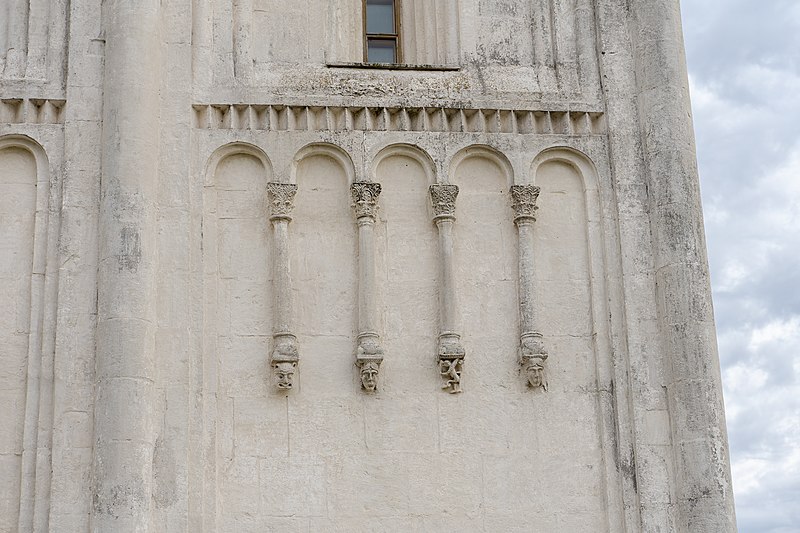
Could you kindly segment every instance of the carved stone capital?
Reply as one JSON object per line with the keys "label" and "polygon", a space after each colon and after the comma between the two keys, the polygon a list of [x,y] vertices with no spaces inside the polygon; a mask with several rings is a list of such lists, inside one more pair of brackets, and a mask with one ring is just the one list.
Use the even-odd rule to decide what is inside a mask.
{"label": "carved stone capital", "polygon": [[458,186],[449,184],[434,184],[429,187],[429,191],[433,208],[434,220],[450,218],[451,219],[455,217],[455,203],[459,191]]}
{"label": "carved stone capital", "polygon": [[381,184],[374,182],[354,182],[350,188],[352,203],[356,218],[359,219],[366,217],[375,220],[378,209],[378,198],[381,192]]}
{"label": "carved stone capital", "polygon": [[297,185],[284,183],[268,182],[267,187],[268,196],[270,207],[270,220],[291,220],[291,213],[294,207],[294,198],[297,191]]}
{"label": "carved stone capital", "polygon": [[299,359],[299,355],[296,337],[292,334],[286,333],[282,333],[274,335],[274,344],[271,356],[271,363],[275,378],[275,383],[278,389],[285,390],[289,390],[293,388],[294,382],[294,377]]}
{"label": "carved stone capital", "polygon": [[532,332],[528,332],[521,335],[520,354],[520,363],[525,374],[529,386],[534,389],[540,388],[546,392],[548,387],[545,375],[545,368],[544,364],[548,356],[544,348],[541,334]]}
{"label": "carved stone capital", "polygon": [[438,349],[438,361],[440,373],[445,382],[443,383],[442,388],[453,394],[462,392],[461,383],[461,377],[465,355],[465,351],[460,342],[460,338],[457,334],[451,333],[440,334]]}
{"label": "carved stone capital", "polygon": [[512,198],[512,206],[515,212],[514,222],[518,224],[522,222],[528,221],[532,222],[536,220],[536,211],[538,208],[536,202],[540,193],[540,188],[533,185],[512,185],[510,191]]}

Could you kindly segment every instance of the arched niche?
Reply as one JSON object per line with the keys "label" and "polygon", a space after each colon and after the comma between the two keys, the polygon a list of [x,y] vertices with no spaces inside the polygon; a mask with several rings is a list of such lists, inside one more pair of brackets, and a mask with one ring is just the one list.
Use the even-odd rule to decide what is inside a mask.
{"label": "arched niche", "polygon": [[209,158],[205,167],[205,185],[212,185],[213,187],[217,168],[221,161],[228,157],[237,155],[250,156],[258,160],[264,168],[267,175],[271,177],[273,174],[273,167],[270,159],[262,149],[249,143],[241,142],[234,142],[222,146],[216,149]]}
{"label": "arched niche", "polygon": [[424,150],[418,146],[402,143],[400,144],[391,144],[381,149],[374,157],[370,166],[370,176],[375,181],[380,181],[377,176],[378,169],[385,160],[391,158],[406,158],[415,162],[424,173],[427,183],[432,185],[436,180],[436,166],[431,156]]}
{"label": "arched niche", "polygon": [[449,181],[459,187],[455,213],[456,219],[454,228],[457,293],[462,316],[463,340],[468,359],[464,366],[465,382],[472,381],[472,386],[491,391],[499,383],[513,383],[517,376],[517,367],[514,357],[500,357],[499,354],[515,354],[518,335],[515,315],[508,312],[517,308],[517,281],[516,234],[508,191],[514,179],[512,167],[506,156],[493,148],[481,145],[473,145],[460,150],[451,160],[449,168]]}
{"label": "arched niche", "polygon": [[582,152],[570,147],[550,147],[539,153],[534,159],[531,164],[531,176],[536,177],[540,166],[547,163],[554,163],[558,162],[572,167],[581,179],[585,190],[590,191],[597,191],[598,187],[597,171],[595,165],[588,156]]}
{"label": "arched niche", "polygon": [[328,143],[312,143],[301,148],[296,154],[293,160],[291,171],[291,181],[297,184],[297,179],[298,169],[304,161],[309,158],[317,158],[321,157],[330,159],[338,165],[346,177],[348,186],[356,180],[355,173],[355,168],[351,157],[345,150],[338,146]]}
{"label": "arched niche", "polygon": [[[571,487],[556,485],[542,497],[546,506],[559,506],[565,529],[582,530],[583,519],[590,515],[598,523],[608,523],[607,495],[590,487],[612,486],[616,480],[604,478],[613,468],[605,468],[614,451],[604,445],[604,424],[612,415],[598,393],[600,373],[607,373],[610,362],[608,314],[603,235],[599,225],[600,206],[597,191],[598,178],[595,167],[587,156],[571,148],[553,147],[538,154],[531,164],[531,181],[540,188],[534,234],[534,281],[538,324],[549,355],[546,364],[550,386],[548,392],[536,400],[539,408],[534,416],[537,427],[558,428],[558,432],[544,431],[539,434],[539,459],[546,464],[553,479],[571,479]],[[591,469],[579,468],[575,464],[594,464],[600,467]]]}
{"label": "arched niche", "polygon": [[486,164],[490,164],[494,166],[505,181],[507,187],[514,183],[514,172],[513,167],[509,160],[503,153],[492,147],[485,145],[470,145],[458,151],[451,160],[448,174],[451,182],[454,182],[454,177],[458,171],[459,167],[466,162],[473,162],[477,161]]}
{"label": "arched niche", "polygon": [[356,225],[351,205],[350,186],[355,180],[355,169],[350,155],[338,146],[324,143],[315,143],[303,147],[295,156],[291,171],[291,180],[297,184],[293,219],[290,225],[290,266],[295,297],[296,333],[300,347],[300,386],[304,395],[326,395],[340,390],[343,383],[351,383],[354,377],[352,361],[357,315],[357,250]]}
{"label": "arched niche", "polygon": [[590,387],[596,382],[594,353],[591,334],[598,329],[593,322],[593,299],[603,298],[599,281],[603,279],[602,232],[598,230],[599,208],[597,192],[597,176],[593,164],[585,155],[572,149],[555,147],[545,150],[536,156],[531,165],[532,181],[540,188],[534,244],[536,292],[539,296],[541,327],[545,336],[558,345],[550,349],[573,354],[570,358],[552,358],[550,371],[568,387]]}
{"label": "arched niche", "polygon": [[20,517],[20,496],[24,496],[22,508],[31,511],[28,501],[33,499],[33,480],[36,474],[36,452],[38,437],[40,387],[53,386],[41,382],[43,324],[46,306],[54,304],[46,301],[44,289],[48,250],[49,168],[48,159],[42,147],[28,136],[10,135],[0,137],[0,257],[0,301],[4,302],[4,311],[0,317],[0,336],[3,340],[3,348],[0,352],[0,402],[5,407],[0,414],[0,426],[3,430],[0,440],[0,471],[9,475],[6,481],[10,498],[0,498],[0,529],[17,530],[19,518],[26,522],[26,517]]}
{"label": "arched niche", "polygon": [[[383,392],[387,394],[426,394],[441,387],[437,373],[419,371],[431,366],[431,351],[436,342],[438,321],[437,302],[438,252],[436,228],[431,220],[429,186],[437,181],[434,161],[427,152],[416,146],[408,144],[393,144],[380,149],[371,161],[370,177],[382,185],[378,223],[376,229],[376,248],[379,290],[386,305],[382,306],[385,329],[384,345],[387,355],[387,370],[383,378]],[[397,439],[416,438],[409,434],[392,436]]]}
{"label": "arched niche", "polygon": [[[205,470],[206,492],[216,497],[216,525],[221,529],[233,528],[238,516],[255,511],[252,502],[241,498],[239,491],[245,489],[257,495],[259,488],[256,482],[249,487],[241,473],[252,468],[262,450],[279,444],[283,422],[283,440],[286,434],[285,413],[281,418],[278,407],[269,403],[268,388],[270,339],[272,331],[271,282],[271,234],[265,185],[274,179],[271,161],[260,148],[246,143],[233,143],[218,148],[209,158],[204,179],[202,233],[204,304],[204,322],[203,359],[206,442],[212,443],[207,460],[217,466]],[[250,415],[258,410],[258,420]]]}

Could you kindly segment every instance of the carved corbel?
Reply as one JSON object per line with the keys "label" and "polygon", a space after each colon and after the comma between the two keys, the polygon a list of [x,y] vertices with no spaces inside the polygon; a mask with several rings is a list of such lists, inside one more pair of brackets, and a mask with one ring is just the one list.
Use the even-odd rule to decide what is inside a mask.
{"label": "carved corbel", "polygon": [[359,369],[362,389],[371,393],[377,390],[380,367],[385,353],[380,344],[380,337],[378,333],[378,312],[376,288],[374,230],[378,208],[378,200],[381,190],[381,184],[373,182],[356,182],[351,185],[352,206],[358,227],[359,241],[359,255],[358,259],[359,279],[358,293],[359,299],[358,315],[359,327],[358,344],[356,352],[356,364]]}
{"label": "carved corbel", "polygon": [[453,227],[455,219],[455,204],[458,193],[458,186],[448,184],[434,184],[429,189],[433,213],[433,220],[437,227],[439,238],[440,272],[439,302],[440,314],[440,331],[438,340],[437,361],[440,373],[444,381],[442,388],[453,394],[462,392],[461,378],[465,355],[465,351],[460,342],[460,336],[457,332],[456,314],[457,308],[453,260]]}
{"label": "carved corbel", "polygon": [[534,389],[548,390],[544,364],[548,356],[545,350],[542,334],[538,332],[534,289],[535,265],[533,234],[533,226],[536,219],[537,201],[541,188],[531,185],[513,185],[510,190],[514,212],[514,222],[518,231],[519,255],[519,278],[520,346],[519,361],[529,386]]}
{"label": "carved corbel", "polygon": [[293,314],[292,287],[289,258],[289,237],[288,226],[291,218],[297,186],[293,184],[271,182],[266,185],[270,209],[270,219],[273,230],[273,303],[274,313],[273,346],[270,363],[273,369],[275,385],[279,390],[287,391],[293,388],[299,357],[298,343],[291,324]]}

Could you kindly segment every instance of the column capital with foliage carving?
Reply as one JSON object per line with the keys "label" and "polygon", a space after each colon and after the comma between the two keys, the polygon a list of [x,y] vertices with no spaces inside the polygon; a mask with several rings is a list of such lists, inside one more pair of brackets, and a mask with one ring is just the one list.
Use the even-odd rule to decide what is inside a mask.
{"label": "column capital with foliage carving", "polygon": [[297,190],[297,185],[293,184],[270,182],[267,185],[267,190],[270,207],[270,220],[282,220],[291,221],[291,213],[294,207],[294,200]]}
{"label": "column capital with foliage carving", "polygon": [[373,221],[376,219],[378,208],[378,199],[381,192],[381,184],[376,182],[354,182],[350,188],[352,204],[356,219],[368,218]]}
{"label": "column capital with foliage carving", "polygon": [[534,222],[536,219],[536,212],[538,208],[536,204],[540,191],[539,187],[532,185],[512,185],[510,191],[512,198],[512,206],[515,213],[514,222],[517,224],[528,222]]}
{"label": "column capital with foliage carving", "polygon": [[431,199],[434,216],[434,220],[447,219],[455,219],[455,204],[459,190],[458,186],[450,184],[435,184],[430,186],[429,191]]}

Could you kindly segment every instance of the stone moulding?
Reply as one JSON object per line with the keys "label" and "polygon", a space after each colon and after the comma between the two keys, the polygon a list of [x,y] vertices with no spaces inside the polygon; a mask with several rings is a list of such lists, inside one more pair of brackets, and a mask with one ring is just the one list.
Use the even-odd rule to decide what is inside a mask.
{"label": "stone moulding", "polygon": [[587,110],[533,110],[511,109],[426,107],[365,107],[253,104],[193,104],[195,128],[202,129],[262,130],[267,131],[385,131],[525,134],[582,135],[606,134],[606,126],[603,112]]}
{"label": "stone moulding", "polygon": [[0,98],[0,123],[23,124],[64,124],[64,112],[66,101],[62,99],[34,98]]}
{"label": "stone moulding", "polygon": [[518,288],[520,327],[520,346],[519,361],[529,386],[533,389],[547,390],[547,383],[544,373],[544,363],[548,356],[544,348],[542,336],[537,330],[537,310],[534,291],[535,261],[533,242],[533,225],[536,220],[537,202],[541,189],[533,185],[512,185],[510,189],[515,224],[518,232],[518,261],[519,279]]}
{"label": "stone moulding", "polygon": [[294,387],[294,379],[299,359],[299,351],[296,337],[292,332],[292,318],[293,314],[292,287],[289,259],[289,237],[288,226],[291,218],[297,186],[293,184],[269,182],[267,186],[268,201],[273,232],[273,261],[272,265],[273,283],[273,300],[274,316],[273,347],[270,359],[270,363],[273,369],[275,385],[279,390],[288,391]]}
{"label": "stone moulding", "polygon": [[437,227],[439,238],[440,272],[439,302],[440,328],[437,351],[437,361],[440,373],[444,381],[442,388],[453,394],[462,392],[461,380],[465,351],[460,342],[456,320],[457,304],[454,274],[453,239],[453,227],[455,220],[455,204],[458,193],[458,186],[449,184],[433,184],[429,189],[433,214],[433,220]]}
{"label": "stone moulding", "polygon": [[379,196],[381,192],[381,185],[376,182],[359,181],[352,184],[350,189],[352,204],[358,228],[358,315],[359,331],[356,354],[356,365],[359,369],[362,389],[370,393],[377,391],[379,373],[384,354],[377,331],[378,313],[376,286],[374,227],[377,217]]}

